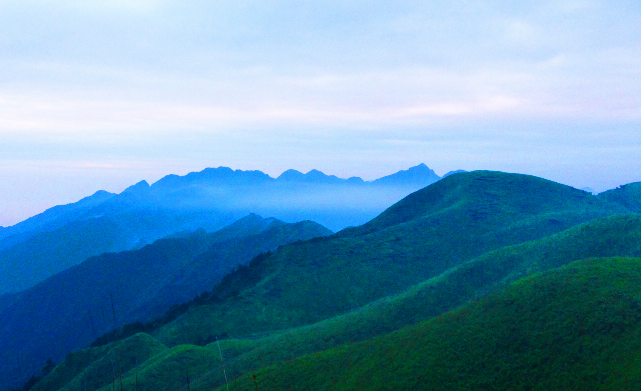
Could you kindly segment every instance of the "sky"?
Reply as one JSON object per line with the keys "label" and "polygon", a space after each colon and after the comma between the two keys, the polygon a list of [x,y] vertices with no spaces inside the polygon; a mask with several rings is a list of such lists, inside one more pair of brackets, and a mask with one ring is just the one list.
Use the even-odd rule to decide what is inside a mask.
{"label": "sky", "polygon": [[589,187],[598,192],[641,179],[641,2],[635,1],[437,1],[243,1],[72,0],[68,1],[0,0],[0,226],[12,225],[51,206],[73,202],[102,189],[116,193],[143,179],[151,183],[170,173],[182,175],[209,167],[261,170],[275,177],[290,167],[303,172],[315,169],[341,177],[359,176],[368,181],[424,162],[440,175],[455,169],[485,169],[532,174],[580,188]]}

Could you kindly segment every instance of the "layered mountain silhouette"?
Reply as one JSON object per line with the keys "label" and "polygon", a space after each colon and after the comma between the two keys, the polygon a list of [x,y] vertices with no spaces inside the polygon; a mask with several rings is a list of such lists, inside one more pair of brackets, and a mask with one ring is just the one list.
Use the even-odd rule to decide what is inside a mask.
{"label": "layered mountain silhouette", "polygon": [[[68,352],[88,345],[100,335],[126,323],[148,321],[165,313],[171,306],[192,299],[195,295],[212,289],[224,276],[261,253],[275,250],[281,245],[331,234],[329,230],[313,222],[286,223],[273,218],[265,218],[252,214],[214,233],[207,233],[203,230],[157,241],[138,250],[104,254],[87,260],[47,279],[29,290],[0,299],[0,315],[2,322],[0,337],[0,362],[16,362],[17,357],[25,363],[21,369],[9,364],[0,367],[0,379],[10,378],[16,371],[35,372],[43,362],[50,358],[60,361]],[[44,347],[38,336],[48,336]]]}
{"label": "layered mountain silhouette", "polygon": [[17,292],[33,286],[44,279],[94,256],[107,252],[117,252],[139,248],[163,237],[179,232],[201,229],[212,232],[250,213],[274,217],[287,222],[313,220],[335,231],[345,227],[364,223],[404,196],[441,178],[423,164],[368,183],[358,178],[342,179],[313,170],[305,174],[290,169],[276,179],[259,171],[233,170],[227,167],[211,168],[181,176],[168,175],[150,186],[146,181],[142,181],[117,194],[101,191],[76,203],[55,207],[13,226],[0,230],[0,293]]}
{"label": "layered mountain silhouette", "polygon": [[[604,258],[594,257],[641,256],[641,218],[635,208],[639,201],[632,185],[596,195],[532,176],[485,171],[453,174],[402,199],[368,222],[330,235],[284,245],[272,252],[260,254],[222,278],[216,287],[144,325],[129,325],[99,339],[93,347],[71,354],[33,390],[81,390],[86,386],[107,391],[114,385],[114,364],[119,356],[124,363],[121,368],[124,389],[187,389],[187,373],[192,391],[233,388],[270,390],[295,389],[417,389],[447,384],[447,389],[487,388],[500,383],[499,389],[524,389],[537,386],[543,378],[550,389],[562,389],[567,367],[583,375],[577,386],[612,384],[631,390],[615,376],[634,379],[636,354],[617,341],[635,338],[641,328],[638,298],[638,259]],[[565,327],[575,319],[588,319],[582,327]],[[187,273],[178,279],[186,283],[196,277]],[[582,353],[577,338],[592,350]],[[607,357],[620,357],[618,368]]]}

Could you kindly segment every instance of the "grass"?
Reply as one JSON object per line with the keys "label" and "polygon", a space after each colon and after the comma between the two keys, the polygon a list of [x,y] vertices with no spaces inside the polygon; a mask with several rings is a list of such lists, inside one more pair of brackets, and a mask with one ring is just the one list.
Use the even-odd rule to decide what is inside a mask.
{"label": "grass", "polygon": [[624,206],[628,209],[637,213],[641,213],[641,182],[637,182],[621,186],[615,189],[607,191],[598,195],[598,198],[610,202],[617,203]]}
{"label": "grass", "polygon": [[[133,390],[137,381],[139,391],[187,390],[187,375],[191,381],[198,378],[203,373],[221,365],[220,358],[216,350],[190,345],[180,345],[160,353],[149,359],[139,366],[134,368],[123,375],[123,386],[125,390]],[[112,390],[110,383],[99,390],[106,391]]]}
{"label": "grass", "polygon": [[[127,371],[123,382],[131,387],[137,373],[139,386],[149,389],[185,389],[188,370],[192,389],[208,390],[225,383],[216,345],[192,346],[224,335],[230,338],[220,342],[230,377],[242,374],[241,380],[230,386],[254,389],[254,381],[246,376],[256,372],[261,389],[361,389],[421,389],[446,385],[454,389],[492,389],[494,383],[517,389],[521,387],[499,377],[503,371],[519,374],[520,367],[510,367],[526,353],[509,351],[520,343],[518,330],[504,329],[498,335],[486,328],[506,326],[491,324],[493,310],[503,308],[493,316],[509,325],[523,314],[519,311],[510,313],[495,302],[503,293],[466,305],[470,301],[507,286],[506,293],[540,280],[574,281],[566,263],[582,258],[621,255],[641,255],[641,217],[632,215],[608,216],[629,211],[619,203],[612,203],[587,193],[533,177],[487,172],[453,175],[406,198],[363,227],[346,230],[331,237],[282,246],[272,254],[264,254],[225,278],[213,291],[191,303],[180,316],[159,323],[149,332],[157,340],[170,347]],[[530,289],[533,298],[522,297],[528,303],[539,302],[539,314],[561,320],[556,304],[541,303],[559,290],[547,289],[543,297]],[[557,328],[553,323],[537,325],[535,319],[527,318],[523,329],[527,338],[544,333],[543,326]],[[587,316],[580,297],[567,292],[577,303],[572,316]],[[617,267],[627,271],[629,260],[607,260],[603,265],[620,262]],[[461,343],[478,335],[488,337],[477,345]],[[479,369],[467,359],[466,352],[487,365]],[[607,293],[597,272],[596,296]],[[556,371],[556,363],[541,361],[536,365]],[[509,358],[499,362],[492,361],[495,351]],[[521,277],[535,273],[536,278],[513,283]],[[529,356],[523,366],[537,360]],[[496,345],[507,337],[508,345]],[[549,269],[561,268],[557,276]],[[598,267],[595,260],[584,264]],[[566,306],[573,304],[557,297]]]}
{"label": "grass", "polygon": [[[400,294],[382,299],[351,312],[310,325],[296,328],[261,338],[245,340],[232,339],[221,342],[231,370],[237,373],[248,373],[262,366],[269,365],[331,348],[341,344],[362,341],[444,313],[496,289],[503,287],[524,275],[554,269],[581,258],[621,255],[641,255],[641,216],[616,216],[598,220],[575,227],[562,233],[534,241],[512,246],[489,253],[457,267],[441,276],[425,281]],[[218,371],[213,371],[202,378],[199,383],[212,387],[222,384],[222,374]]]}
{"label": "grass", "polygon": [[[498,293],[428,321],[364,342],[348,345],[282,363],[256,372],[262,390],[409,390],[414,389],[461,390],[634,390],[641,386],[641,283],[641,258],[609,258],[585,260],[517,281]],[[253,381],[243,376],[232,389],[253,390]]]}
{"label": "grass", "polygon": [[214,289],[211,303],[193,306],[178,318],[151,331],[152,335],[170,346],[210,340],[213,335],[239,338],[256,333],[288,329],[318,322],[353,310],[381,298],[401,293],[410,287],[484,254],[508,246],[549,236],[584,222],[625,211],[620,204],[611,204],[583,191],[530,176],[487,172],[475,172],[450,176],[407,197],[364,226],[343,231],[329,238],[284,246],[273,254],[252,265],[249,269],[230,276]]}
{"label": "grass", "polygon": [[99,347],[87,349],[68,354],[65,360],[31,390],[35,391],[68,390],[83,390],[86,384],[87,389],[95,390],[108,383],[111,387],[114,376],[118,379],[120,372],[124,373],[162,352],[167,350],[166,346],[146,334],[140,333],[123,340]]}

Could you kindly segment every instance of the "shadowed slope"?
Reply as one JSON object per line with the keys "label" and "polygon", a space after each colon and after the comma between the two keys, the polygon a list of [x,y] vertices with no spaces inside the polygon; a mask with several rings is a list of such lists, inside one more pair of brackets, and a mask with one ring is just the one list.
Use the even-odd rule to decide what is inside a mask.
{"label": "shadowed slope", "polygon": [[[201,230],[180,238],[161,239],[139,250],[105,254],[88,260],[48,279],[15,298],[6,298],[12,302],[2,309],[0,329],[0,359],[6,364],[0,368],[0,376],[17,373],[16,351],[21,356],[23,373],[29,370],[35,372],[49,358],[58,361],[69,351],[86,346],[102,334],[127,322],[148,321],[168,310],[171,306],[214,286],[224,275],[238,266],[244,264],[263,251],[274,250],[281,245],[318,236],[332,234],[329,230],[313,222],[287,224],[272,218],[266,219],[251,214],[217,233],[208,234]],[[178,276],[188,276],[199,275],[197,280],[177,280]],[[47,335],[47,343],[43,345],[43,341],[33,335]],[[115,314],[112,314],[112,299]],[[109,336],[106,342],[114,340]],[[118,321],[114,325],[114,315]]]}

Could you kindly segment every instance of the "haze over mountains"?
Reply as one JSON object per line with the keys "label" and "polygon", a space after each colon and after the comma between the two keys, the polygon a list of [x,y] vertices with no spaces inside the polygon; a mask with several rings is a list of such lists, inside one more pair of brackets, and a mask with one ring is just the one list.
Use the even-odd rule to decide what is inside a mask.
{"label": "haze over mountains", "polygon": [[[208,234],[203,231],[179,234],[139,250],[93,258],[50,279],[10,302],[0,314],[17,326],[26,318],[28,323],[54,323],[32,317],[49,307],[82,321],[70,326],[62,319],[56,327],[60,336],[82,329],[79,335],[96,334],[95,326],[102,327],[98,307],[108,307],[107,293],[117,285],[127,297],[116,301],[117,325],[138,319],[151,319],[169,306],[192,295],[193,299],[147,324],[132,324],[101,338],[95,347],[73,354],[39,384],[33,390],[82,390],[88,383],[92,389],[111,389],[114,353],[126,357],[123,372],[125,389],[138,382],[140,389],[183,389],[186,368],[192,380],[191,389],[209,390],[226,384],[215,344],[199,347],[220,337],[228,368],[244,374],[306,354],[328,351],[323,357],[334,357],[331,349],[347,342],[369,341],[374,337],[395,338],[391,333],[444,314],[475,299],[500,289],[529,274],[561,267],[575,260],[593,257],[641,256],[641,221],[636,183],[595,196],[590,193],[531,176],[483,171],[451,175],[404,198],[365,224],[326,236],[329,232],[313,222],[290,224],[250,215],[218,233]],[[28,327],[11,351],[22,349],[33,372],[43,365],[48,353],[63,354],[64,346],[43,348],[42,341],[30,339],[31,334],[53,334]],[[77,293],[60,296],[62,280],[86,293],[80,302]],[[316,381],[302,376],[292,389],[318,388]],[[42,296],[48,297],[45,307],[27,309],[26,303],[37,303]],[[262,380],[262,389],[279,389],[282,385]],[[95,275],[108,276],[106,283],[91,280]],[[20,327],[6,330],[15,340]],[[294,363],[276,367],[290,373]],[[7,365],[6,378],[17,369]],[[266,249],[276,250],[272,252],[249,258]],[[375,355],[372,368],[380,367]],[[310,240],[293,243],[297,237]],[[276,249],[278,243],[292,243]],[[156,264],[163,267],[148,272]],[[210,283],[220,281],[212,290]]]}
{"label": "haze over mountains", "polygon": [[[541,304],[543,297],[527,285],[553,287],[568,282],[568,300],[551,290],[549,308],[565,307],[582,317],[594,302],[621,303],[622,307],[594,317],[598,326],[586,329],[592,344],[608,346],[608,354],[622,356],[624,346],[612,340],[621,332],[641,333],[641,303],[635,298],[637,274],[625,275],[641,261],[606,257],[641,257],[641,194],[638,182],[597,195],[532,176],[485,171],[454,173],[401,199],[367,222],[335,233],[311,221],[292,223],[250,214],[221,230],[208,234],[204,229],[178,232],[138,249],[93,257],[49,278],[29,290],[0,297],[0,315],[4,320],[0,343],[6,346],[0,377],[8,386],[21,384],[52,358],[61,364],[34,386],[33,391],[111,390],[122,372],[124,390],[137,386],[139,390],[226,389],[226,374],[240,376],[240,380],[228,386],[255,389],[251,375],[257,375],[261,390],[298,389],[383,389],[390,383],[401,389],[418,389],[422,383],[402,377],[413,371],[430,384],[439,384],[442,372],[455,367],[446,377],[469,375],[467,385],[488,384],[488,371],[456,356],[446,356],[434,345],[470,347],[451,335],[482,338],[474,357],[514,371],[523,370],[486,359],[496,352],[540,366],[524,369],[525,388],[535,385],[541,364],[554,385],[560,383],[565,366],[555,363],[580,362],[590,369],[599,365],[579,356],[570,338],[551,345],[536,337],[547,331],[553,336],[563,331],[553,322],[566,319]],[[491,317],[522,320],[521,330],[491,334]],[[164,184],[179,191],[167,195],[177,203],[181,194],[201,194],[201,186]],[[394,346],[398,362],[393,372],[383,374],[387,357],[380,346]],[[425,372],[421,364],[437,356],[446,361],[437,373]],[[609,279],[628,290],[610,301]],[[548,324],[537,323],[519,308],[537,309]],[[582,281],[596,281],[583,289],[591,296],[584,304],[576,292]],[[141,184],[123,194],[150,194],[154,186]],[[494,294],[522,304],[512,308],[491,300]],[[361,374],[358,388],[346,378],[349,367]],[[544,358],[553,347],[560,359],[548,363]],[[614,378],[614,371],[599,375],[605,384]],[[530,349],[511,349],[514,343],[530,347],[535,354],[523,355]],[[89,348],[71,353],[107,331]],[[633,377],[628,367],[615,368],[622,376]],[[522,278],[543,272],[548,274],[528,281]],[[412,338],[417,350],[403,348]],[[593,259],[567,268],[573,260]],[[515,388],[508,375],[499,380]],[[284,177],[301,178],[301,173],[290,172]],[[328,178],[327,182],[361,182]],[[474,332],[466,331],[467,325],[477,325]],[[212,177],[231,174],[225,169]],[[452,334],[439,324],[451,325]],[[490,297],[480,305],[473,300]],[[272,185],[281,179],[266,179]],[[466,321],[452,321],[467,315]],[[487,326],[487,336],[479,336]]]}
{"label": "haze over mountains", "polygon": [[334,231],[350,226],[364,223],[404,196],[441,179],[425,165],[421,165],[369,182],[356,178],[342,179],[313,170],[305,174],[290,169],[275,179],[259,171],[233,170],[225,167],[211,168],[181,176],[169,175],[151,185],[144,181],[138,183],[117,194],[100,191],[75,203],[55,207],[0,232],[0,294],[24,290],[52,275],[79,263],[90,257],[107,252],[116,252],[139,248],[158,239],[177,232],[201,229],[211,232],[219,229],[251,213],[277,218],[286,222],[312,220]]}

